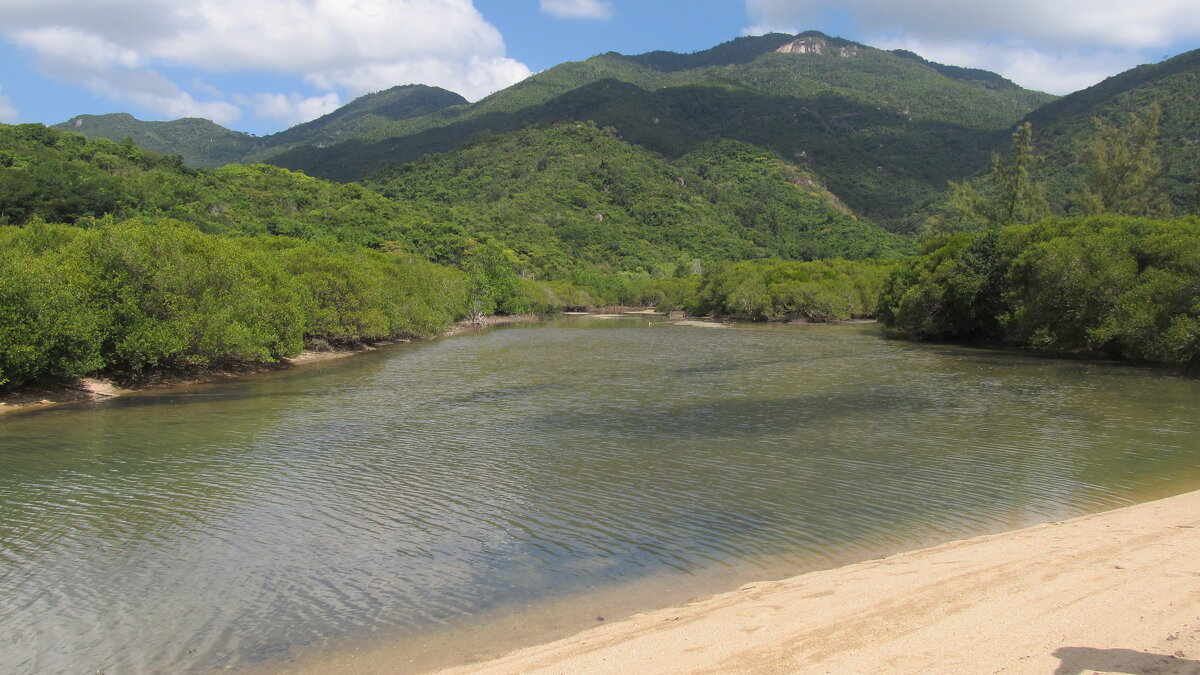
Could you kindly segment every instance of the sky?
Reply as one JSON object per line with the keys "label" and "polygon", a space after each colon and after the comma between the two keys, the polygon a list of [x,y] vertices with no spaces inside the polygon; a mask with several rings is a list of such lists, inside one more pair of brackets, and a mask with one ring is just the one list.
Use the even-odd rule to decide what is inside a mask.
{"label": "sky", "polygon": [[411,82],[440,86],[475,100],[554,65],[612,51],[634,54],[658,49],[692,53],[743,35],[816,30],[881,48],[905,48],[937,62],[993,70],[1026,87],[1065,95],[1129,68],[1200,47],[1200,12],[1195,0],[838,0],[367,0],[0,0],[0,122],[59,123],[79,114],[127,112],[147,121],[201,116],[238,130],[264,136],[329,112],[363,94]]}

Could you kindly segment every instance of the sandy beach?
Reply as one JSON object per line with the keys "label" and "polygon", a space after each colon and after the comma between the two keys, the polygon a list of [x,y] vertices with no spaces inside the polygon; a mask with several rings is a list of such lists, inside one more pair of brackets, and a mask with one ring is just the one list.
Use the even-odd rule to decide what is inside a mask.
{"label": "sandy beach", "polygon": [[[454,668],[443,673],[1053,673],[1057,675],[1103,673],[1200,673],[1200,491],[1081,518],[946,544],[774,582],[756,583],[691,604],[643,613],[540,646],[523,649],[493,661]],[[350,667],[347,672],[389,672],[385,661]]]}

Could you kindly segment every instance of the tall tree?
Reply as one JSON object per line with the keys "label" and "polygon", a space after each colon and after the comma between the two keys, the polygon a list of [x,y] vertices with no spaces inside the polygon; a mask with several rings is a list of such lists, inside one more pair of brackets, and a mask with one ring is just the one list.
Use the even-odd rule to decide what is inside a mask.
{"label": "tall tree", "polygon": [[992,230],[1008,225],[1031,223],[1048,215],[1049,209],[1044,186],[1033,180],[1032,171],[1040,157],[1034,153],[1032,125],[1027,121],[1012,134],[1010,157],[1005,158],[995,152],[992,157],[991,170],[978,187],[970,182],[952,183],[951,207],[963,221]]}
{"label": "tall tree", "polygon": [[1113,213],[1122,215],[1163,217],[1171,214],[1172,206],[1163,179],[1166,171],[1163,162],[1156,152],[1162,107],[1155,101],[1144,115],[1131,114],[1127,125],[1121,126],[1094,119],[1097,133],[1081,144],[1077,158],[1088,168],[1083,190],[1073,195],[1072,199],[1087,214]]}

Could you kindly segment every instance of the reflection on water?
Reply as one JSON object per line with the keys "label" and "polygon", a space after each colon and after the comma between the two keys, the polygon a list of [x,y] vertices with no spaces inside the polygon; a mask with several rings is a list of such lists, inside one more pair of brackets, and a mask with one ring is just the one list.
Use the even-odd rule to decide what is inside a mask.
{"label": "reflection on water", "polygon": [[581,318],[387,350],[343,362],[162,395],[136,396],[0,419],[0,672],[208,671],[285,657],[304,645],[377,633],[430,630],[472,615],[663,574],[705,575],[724,568],[803,571],[908,547],[1073,515],[1200,487],[1200,382],[1153,370],[1028,358],[1010,354],[886,341],[873,326],[743,326],[719,332],[632,320],[594,323]]}

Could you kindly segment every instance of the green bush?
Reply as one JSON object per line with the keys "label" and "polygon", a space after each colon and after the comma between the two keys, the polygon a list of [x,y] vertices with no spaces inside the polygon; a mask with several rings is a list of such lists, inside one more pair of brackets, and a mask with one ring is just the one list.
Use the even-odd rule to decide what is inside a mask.
{"label": "green bush", "polygon": [[1091,217],[1047,220],[1030,225],[1006,227],[997,233],[953,235],[894,272],[881,297],[880,317],[891,326],[919,337],[968,341],[994,341],[1054,354],[1095,353],[1200,368],[1200,218],[1165,220],[1111,216]]}

